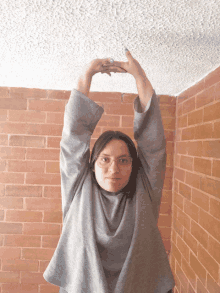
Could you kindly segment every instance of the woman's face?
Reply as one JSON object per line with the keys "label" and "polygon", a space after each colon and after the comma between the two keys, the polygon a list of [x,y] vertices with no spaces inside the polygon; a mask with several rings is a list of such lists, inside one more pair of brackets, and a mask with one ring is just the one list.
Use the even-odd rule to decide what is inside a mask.
{"label": "woman's face", "polygon": [[[109,142],[101,152],[99,156],[94,165],[95,176],[98,183],[104,190],[111,192],[117,192],[126,186],[129,181],[132,169],[132,162],[129,164],[120,166],[117,161],[117,159],[131,157],[127,146],[125,142],[121,140],[114,139]],[[111,163],[107,166],[101,168],[98,164],[98,159],[99,161],[101,156],[107,159],[102,159],[102,161],[107,160]]]}

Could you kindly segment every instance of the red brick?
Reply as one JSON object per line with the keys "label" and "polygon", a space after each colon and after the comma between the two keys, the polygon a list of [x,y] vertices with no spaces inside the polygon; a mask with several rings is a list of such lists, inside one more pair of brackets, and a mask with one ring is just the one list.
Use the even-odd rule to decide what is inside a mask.
{"label": "red brick", "polygon": [[27,108],[27,100],[22,99],[10,98],[0,98],[0,108],[3,109],[7,109],[22,110],[26,110]]}
{"label": "red brick", "polygon": [[178,208],[177,214],[177,218],[182,225],[189,231],[190,231],[190,219],[188,215],[183,212],[179,209]]}
{"label": "red brick", "polygon": [[168,202],[164,202],[163,199],[163,197],[161,202],[160,209],[160,214],[166,214],[170,216],[171,216],[171,204]]}
{"label": "red brick", "polygon": [[195,257],[193,253],[190,252],[190,265],[191,267],[194,271],[198,277],[199,277],[203,284],[205,284],[206,280],[206,271],[199,261],[198,261],[197,257]]}
{"label": "red brick", "polygon": [[23,248],[22,251],[22,258],[25,259],[43,260],[51,260],[52,257],[54,253],[54,249],[44,248]]}
{"label": "red brick", "polygon": [[10,135],[9,144],[11,146],[15,146],[32,147],[37,147],[41,148],[45,147],[46,138],[44,137],[34,136],[30,136],[14,135]]}
{"label": "red brick", "polygon": [[0,97],[3,98],[9,98],[9,88],[7,87],[0,87]]}
{"label": "red brick", "polygon": [[117,115],[103,115],[101,119],[98,124],[99,127],[105,126],[114,127],[119,127],[120,125],[120,117],[119,115],[115,116]]}
{"label": "red brick", "polygon": [[187,100],[183,103],[183,114],[190,112],[194,110],[195,110],[195,97],[193,97]]}
{"label": "red brick", "polygon": [[0,145],[2,145],[7,146],[8,144],[8,135],[3,135],[5,134],[1,135],[0,136]]}
{"label": "red brick", "polygon": [[177,242],[176,245],[178,248],[183,257],[187,260],[188,263],[189,261],[189,255],[190,251],[188,246],[182,239],[178,234],[177,238]]}
{"label": "red brick", "polygon": [[176,274],[180,281],[181,287],[181,291],[179,292],[186,292],[187,290],[188,285],[188,281],[185,274],[184,273],[179,263],[176,263]]}
{"label": "red brick", "polygon": [[220,101],[217,102],[211,105],[204,108],[204,122],[211,121],[218,119],[220,119]]}
{"label": "red brick", "polygon": [[0,131],[1,133],[14,134],[25,134],[27,131],[27,124],[25,123],[20,123],[16,122],[18,123],[8,122],[3,122],[1,123],[0,124]]}
{"label": "red brick", "polygon": [[184,258],[182,258],[182,266],[181,266],[183,271],[185,274],[188,280],[193,286],[194,288],[196,285],[196,275],[192,269]]}
{"label": "red brick", "polygon": [[188,126],[187,123],[187,119],[188,115],[183,115],[185,116],[182,116],[177,119],[177,123],[176,127],[179,128],[187,127]]}
{"label": "red brick", "polygon": [[24,182],[24,174],[14,173],[4,172],[0,172],[0,182],[3,183],[12,183],[23,184]]}
{"label": "red brick", "polygon": [[111,102],[116,103],[121,103],[121,98],[122,100],[121,93],[113,92],[90,92],[89,94],[89,98],[94,101],[96,102],[107,103]]}
{"label": "red brick", "polygon": [[175,168],[174,175],[176,179],[181,181],[184,182],[185,180],[185,171],[181,169],[177,168]]}
{"label": "red brick", "polygon": [[173,243],[172,244],[171,250],[172,256],[173,254],[179,264],[181,264],[181,261],[182,257],[180,252],[176,245]]}
{"label": "red brick", "polygon": [[167,105],[165,104],[161,105],[160,103],[160,108],[161,116],[164,117],[173,117],[171,118],[175,117],[176,110],[176,106],[175,104],[173,105],[169,104]]}
{"label": "red brick", "polygon": [[41,111],[56,112],[64,112],[65,108],[65,101],[47,100],[29,100],[29,110]]}
{"label": "red brick", "polygon": [[61,187],[59,186],[45,186],[44,189],[44,197],[49,198],[61,198]]}
{"label": "red brick", "polygon": [[41,236],[36,236],[30,235],[32,236],[22,235],[5,235],[5,241],[4,245],[6,246],[19,247],[40,247],[41,245]]}
{"label": "red brick", "polygon": [[160,104],[164,104],[163,105],[165,104],[172,105],[176,106],[176,98],[175,96],[163,95],[159,95],[160,100]]}
{"label": "red brick", "polygon": [[182,154],[180,162],[180,166],[182,169],[189,170],[193,170],[193,159],[192,157],[184,156]]}
{"label": "red brick", "polygon": [[216,158],[220,158],[220,140],[215,140],[217,141],[204,141],[203,144],[203,157],[209,157]]}
{"label": "red brick", "polygon": [[195,111],[191,113],[188,114],[188,126],[201,123],[203,122],[203,109],[197,111]]}
{"label": "red brick", "polygon": [[34,293],[38,293],[38,285],[36,284],[8,284],[4,283],[6,284],[2,284],[2,293]]}
{"label": "red brick", "polygon": [[175,118],[164,117],[162,120],[163,125],[164,129],[169,130],[175,130]]}
{"label": "red brick", "polygon": [[210,198],[210,214],[211,214],[215,217],[220,219],[220,211],[219,213],[220,209],[220,202],[212,198]]}
{"label": "red brick", "polygon": [[39,261],[40,263],[40,272],[42,272],[43,273],[46,269],[49,264],[50,261],[46,260],[41,260]]}
{"label": "red brick", "polygon": [[199,243],[203,245],[205,249],[206,248],[207,250],[208,244],[208,235],[204,229],[199,225],[196,222],[192,221],[191,224],[191,232],[192,236],[193,236],[197,239]]}
{"label": "red brick", "polygon": [[13,87],[15,88],[10,88],[10,94],[12,98],[20,99],[20,98],[24,99],[28,99],[32,98],[33,99],[46,98],[47,96],[47,91],[46,91],[42,89],[37,89],[25,88],[21,88]]}
{"label": "red brick", "polygon": [[46,173],[60,173],[60,166],[59,162],[46,162]]}
{"label": "red brick", "polygon": [[56,211],[50,212],[46,212],[45,210],[44,214],[44,218],[43,221],[45,222],[58,223],[62,223],[62,212],[60,211],[54,212]]}
{"label": "red brick", "polygon": [[0,121],[6,121],[7,119],[7,111],[8,113],[7,109],[0,109]]}
{"label": "red brick", "polygon": [[56,248],[59,240],[60,236],[43,236],[42,239],[42,247],[47,248]]}
{"label": "red brick", "polygon": [[[41,186],[37,186],[19,185],[7,185],[6,188],[6,196],[23,197],[41,197],[42,195],[42,188]],[[14,201],[14,199],[12,198],[10,199]]]}
{"label": "red brick", "polygon": [[182,236],[183,230],[183,225],[177,220],[179,219],[174,218],[173,221],[173,227],[176,232],[181,236]]}
{"label": "red brick", "polygon": [[5,185],[4,184],[0,184],[0,197],[4,197],[5,195]]}
{"label": "red brick", "polygon": [[178,193],[174,192],[174,197],[173,201],[179,208],[183,210],[183,204],[184,200],[183,196],[179,195]]}
{"label": "red brick", "polygon": [[213,86],[209,88],[207,88],[203,91],[199,93],[196,97],[196,108],[199,108],[211,103],[214,101],[215,93],[215,87]]}
{"label": "red brick", "polygon": [[184,228],[183,239],[185,242],[194,253],[196,256],[197,254],[198,246],[197,241],[191,234],[188,230],[187,232],[187,229]]}
{"label": "red brick", "polygon": [[186,184],[196,188],[198,189],[200,188],[200,184],[201,176],[198,175],[190,172],[186,172],[185,182]]}
{"label": "red brick", "polygon": [[205,177],[201,177],[200,188],[203,191],[217,197],[218,198],[220,198],[220,181],[214,180],[210,178]]}
{"label": "red brick", "polygon": [[183,195],[185,198],[190,199],[191,199],[191,188],[185,184],[181,182],[179,184],[179,193]]}
{"label": "red brick", "polygon": [[53,124],[59,124],[63,125],[64,119],[64,113],[48,112],[47,115],[47,119],[46,123]]}
{"label": "red brick", "polygon": [[24,223],[23,230],[23,234],[26,235],[60,235],[60,225],[58,224],[40,223]]}
{"label": "red brick", "polygon": [[20,248],[8,247],[0,247],[0,257],[2,260],[5,259],[20,259],[21,254],[21,250]]}
{"label": "red brick", "polygon": [[56,136],[60,136],[62,135],[62,131],[63,127],[62,125],[50,124],[27,124],[27,134],[42,135]]}
{"label": "red brick", "polygon": [[171,227],[171,216],[169,215],[164,215],[160,214],[159,217],[158,222],[158,226],[163,227]]}
{"label": "red brick", "polygon": [[37,111],[21,110],[9,110],[9,121],[29,122],[32,123],[45,123],[46,119],[46,113]]}
{"label": "red brick", "polygon": [[199,223],[200,225],[217,240],[220,242],[220,221],[216,219],[211,215],[207,213],[201,209],[200,208]]}
{"label": "red brick", "polygon": [[56,149],[42,149],[28,148],[27,150],[26,159],[29,160],[52,160],[59,161],[59,159],[60,151]]}
{"label": "red brick", "polygon": [[220,83],[219,81],[216,85],[215,83],[215,100],[219,100],[220,98]]}
{"label": "red brick", "polygon": [[220,138],[220,122],[216,122],[214,123],[213,138]]}
{"label": "red brick", "polygon": [[198,250],[198,259],[202,264],[208,271],[213,278],[214,278],[217,283],[218,281],[218,276],[219,266],[217,262],[211,257],[201,245],[199,245]]}
{"label": "red brick", "polygon": [[0,230],[1,234],[21,234],[22,232],[22,224],[20,223],[12,223],[0,222]]}
{"label": "red brick", "polygon": [[184,212],[191,217],[194,221],[198,222],[199,214],[199,208],[194,204],[190,201],[189,200],[185,200],[184,203]]}
{"label": "red brick", "polygon": [[166,139],[166,141],[172,141],[173,143],[174,139],[174,133],[175,135],[174,131],[170,130],[164,130],[165,135]]}
{"label": "red brick", "polygon": [[139,94],[124,93],[123,96],[122,101],[123,99],[123,103],[132,103],[133,104],[135,99],[138,95]]}
{"label": "red brick", "polygon": [[219,263],[220,263],[220,243],[217,241],[211,236],[209,236],[208,245],[208,251],[213,258]]}
{"label": "red brick", "polygon": [[54,199],[46,198],[26,198],[25,201],[26,205],[26,209],[29,210],[50,211],[57,212],[62,210],[61,204],[62,206],[61,199],[62,198],[52,198]]}
{"label": "red brick", "polygon": [[42,222],[43,215],[42,212],[27,211],[23,211],[7,210],[6,213],[6,221],[13,222]]}
{"label": "red brick", "polygon": [[1,197],[0,200],[0,208],[3,209],[22,209],[23,207],[23,199],[21,198],[15,198],[11,197],[5,198],[7,197]]}
{"label": "red brick", "polygon": [[59,287],[54,285],[41,285],[40,288],[40,293],[49,293],[47,292],[54,293],[59,293]]}
{"label": "red brick", "polygon": [[31,284],[35,283],[40,284],[47,284],[47,282],[43,277],[42,273],[28,272],[21,272],[21,282],[23,283],[27,283]]}
{"label": "red brick", "polygon": [[48,93],[48,99],[53,99],[68,100],[70,96],[71,92],[71,91],[54,90],[49,90],[47,91]]}
{"label": "red brick", "polygon": [[31,184],[48,185],[60,185],[61,183],[60,184],[61,178],[60,180],[60,175],[53,174],[37,173],[27,173],[26,176],[26,184]]}
{"label": "red brick", "polygon": [[106,114],[121,115],[133,115],[134,113],[133,106],[132,104],[120,103],[107,103],[109,104],[105,104],[104,110]]}
{"label": "red brick", "polygon": [[50,148],[56,148],[60,149],[60,143],[61,137],[48,137],[47,142],[47,147]]}
{"label": "red brick", "polygon": [[6,160],[1,160],[0,163],[0,172],[2,172],[6,171]]}
{"label": "red brick", "polygon": [[28,260],[3,260],[2,266],[2,270],[5,271],[38,271],[38,261]]}
{"label": "red brick", "polygon": [[0,272],[0,277],[1,283],[19,283],[20,277],[20,273],[18,272]]}
{"label": "red brick", "polygon": [[213,71],[206,76],[204,80],[204,84],[206,88],[218,82],[219,82],[220,71],[220,67],[219,67]]}
{"label": "red brick", "polygon": [[220,287],[214,279],[208,274],[207,275],[207,288],[209,291],[209,293],[213,293],[220,292]]}
{"label": "red brick", "polygon": [[43,173],[44,171],[45,166],[45,162],[41,161],[19,161],[11,160],[9,161],[8,162],[8,171],[11,172],[36,172]]}
{"label": "red brick", "polygon": [[187,146],[188,142],[176,142],[176,153],[181,154],[187,154]]}
{"label": "red brick", "polygon": [[25,155],[26,151],[25,148],[21,148],[5,147],[0,147],[1,158],[4,159],[25,159]]}
{"label": "red brick", "polygon": [[134,116],[122,116],[122,127],[133,127],[133,119],[134,121],[133,117]]}
{"label": "red brick", "polygon": [[194,171],[205,174],[210,175],[211,175],[211,160],[208,160],[200,158],[194,158]]}
{"label": "red brick", "polygon": [[182,140],[191,140],[195,139],[195,127],[189,127],[182,130]]}
{"label": "red brick", "polygon": [[179,95],[178,99],[179,101],[179,97],[186,97],[186,99],[187,99],[202,91],[205,87],[204,83],[204,79],[203,79],[197,83],[186,90]]}
{"label": "red brick", "polygon": [[201,207],[203,210],[208,211],[209,211],[209,197],[205,194],[198,190],[194,189],[192,189],[192,202],[196,204],[196,205]]}

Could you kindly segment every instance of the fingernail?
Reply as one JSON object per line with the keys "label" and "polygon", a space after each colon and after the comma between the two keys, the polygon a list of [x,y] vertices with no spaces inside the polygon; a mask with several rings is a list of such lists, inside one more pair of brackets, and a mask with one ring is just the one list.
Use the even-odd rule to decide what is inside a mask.
{"label": "fingernail", "polygon": [[125,52],[129,51],[125,46]]}

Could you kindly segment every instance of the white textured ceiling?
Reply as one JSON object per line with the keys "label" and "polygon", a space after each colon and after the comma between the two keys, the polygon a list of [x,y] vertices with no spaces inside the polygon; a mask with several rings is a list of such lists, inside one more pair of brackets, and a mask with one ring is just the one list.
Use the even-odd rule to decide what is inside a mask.
{"label": "white textured ceiling", "polygon": [[[128,48],[144,69],[158,94],[165,94],[176,95],[198,81],[220,65],[220,0],[94,0],[0,0],[0,86],[69,90],[73,88],[81,67],[92,59],[111,57],[117,60],[126,61],[123,44]],[[97,74],[93,79],[91,91],[111,91],[129,93],[137,93],[135,82],[132,76],[128,74],[113,74],[112,76]]]}

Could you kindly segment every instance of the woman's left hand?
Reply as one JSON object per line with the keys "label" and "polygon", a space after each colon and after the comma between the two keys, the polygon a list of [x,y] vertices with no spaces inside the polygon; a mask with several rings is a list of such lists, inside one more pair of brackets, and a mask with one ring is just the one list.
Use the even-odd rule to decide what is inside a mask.
{"label": "woman's left hand", "polygon": [[120,73],[126,73],[126,70],[123,69],[118,66],[114,65],[115,64],[111,62],[111,58],[107,58],[103,59],[96,59],[92,60],[88,65],[87,63],[85,70],[87,74],[91,77],[97,73],[106,73],[110,76],[111,76],[111,72]]}

